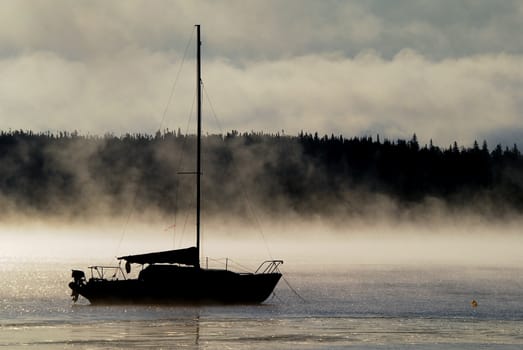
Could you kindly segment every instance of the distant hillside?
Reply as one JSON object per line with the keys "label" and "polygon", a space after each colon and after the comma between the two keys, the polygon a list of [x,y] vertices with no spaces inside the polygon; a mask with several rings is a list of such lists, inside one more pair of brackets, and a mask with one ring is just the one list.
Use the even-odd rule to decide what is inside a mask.
{"label": "distant hillside", "polygon": [[[415,136],[410,140],[380,140],[369,137],[348,139],[340,136],[322,136],[302,133],[298,136],[270,135],[259,133],[239,133],[235,131],[222,135],[208,135],[203,138],[203,185],[205,210],[213,216],[225,211],[243,215],[252,206],[276,215],[294,214],[302,216],[377,215],[382,201],[407,210],[435,202],[449,210],[464,208],[486,216],[499,216],[523,213],[523,158],[517,147],[503,148],[499,145],[490,150],[485,143],[467,149],[456,144],[443,148],[432,145],[419,145]],[[193,175],[178,173],[195,171],[194,158],[195,136],[166,131],[155,135],[85,136],[74,133],[42,134],[20,131],[0,132],[0,207],[5,215],[18,212],[69,216],[102,215],[124,215],[130,209],[159,211],[166,214],[191,209],[194,204]]]}

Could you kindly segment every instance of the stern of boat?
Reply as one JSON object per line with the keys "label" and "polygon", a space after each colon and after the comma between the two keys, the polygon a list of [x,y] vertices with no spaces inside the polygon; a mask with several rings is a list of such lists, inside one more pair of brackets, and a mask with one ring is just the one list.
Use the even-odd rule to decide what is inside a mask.
{"label": "stern of boat", "polygon": [[69,283],[69,287],[70,287],[72,291],[71,294],[72,299],[75,303],[77,301],[79,296],[82,289],[87,283],[86,279],[85,274],[83,271],[79,270],[72,270],[72,275],[73,281]]}

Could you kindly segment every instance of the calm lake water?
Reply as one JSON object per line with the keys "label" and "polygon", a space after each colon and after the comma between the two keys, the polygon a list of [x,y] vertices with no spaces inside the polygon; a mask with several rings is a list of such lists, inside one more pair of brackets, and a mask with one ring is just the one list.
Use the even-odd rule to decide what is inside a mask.
{"label": "calm lake water", "polygon": [[[135,306],[93,307],[81,298],[75,306],[70,300],[67,284],[70,280],[70,268],[89,264],[44,262],[38,264],[3,259],[0,263],[0,348],[9,349],[296,349],[521,349],[523,345],[523,268],[390,265],[353,265],[329,267],[314,266],[300,271],[283,271],[287,280],[304,300],[295,295],[282,279],[273,298],[258,306],[157,307]],[[479,304],[477,308],[471,308],[473,298]]]}

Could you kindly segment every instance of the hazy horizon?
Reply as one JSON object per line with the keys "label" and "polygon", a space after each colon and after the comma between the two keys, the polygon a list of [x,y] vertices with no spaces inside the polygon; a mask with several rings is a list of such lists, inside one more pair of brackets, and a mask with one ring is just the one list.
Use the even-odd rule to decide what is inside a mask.
{"label": "hazy horizon", "polygon": [[[268,259],[284,259],[290,270],[311,269],[315,271],[324,268],[343,269],[353,265],[366,264],[496,266],[519,266],[523,261],[520,253],[523,246],[523,239],[519,233],[523,218],[515,218],[506,222],[495,223],[476,217],[434,218],[430,220],[411,222],[391,217],[387,219],[360,221],[348,219],[337,223],[316,218],[272,221],[269,217],[259,216],[259,222],[239,223],[230,218],[225,219],[203,220],[202,233],[202,264],[206,257],[221,260],[210,264],[223,264],[225,258],[254,269],[261,261]],[[22,220],[2,224],[0,231],[3,241],[0,253],[4,260],[15,259],[19,261],[64,261],[116,264],[116,256],[188,247],[195,244],[195,223],[173,225],[171,221],[154,217],[144,218],[138,213],[127,218],[100,218],[96,220],[80,222],[59,222],[44,219]]]}

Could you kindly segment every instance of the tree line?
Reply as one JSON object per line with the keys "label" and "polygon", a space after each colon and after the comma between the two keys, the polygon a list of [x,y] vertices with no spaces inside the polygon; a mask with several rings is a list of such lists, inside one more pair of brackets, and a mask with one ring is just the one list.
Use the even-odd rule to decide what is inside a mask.
{"label": "tree line", "polygon": [[[356,215],[377,209],[372,203],[384,197],[402,208],[414,207],[432,198],[448,208],[468,208],[486,215],[518,214],[523,212],[523,158],[516,145],[509,147],[497,145],[491,150],[485,141],[466,148],[454,143],[445,148],[430,144],[421,146],[415,134],[411,139],[383,140],[378,137],[358,137],[328,136],[302,132],[296,136],[250,132],[246,133],[232,131],[222,135],[204,135],[203,140],[203,173],[202,178],[204,209],[218,216],[225,211],[243,215],[253,206],[274,214],[291,213],[298,215]],[[195,136],[167,130],[154,134],[129,134],[118,136],[107,134],[103,136],[81,135],[77,132],[35,133],[28,131],[0,131],[0,208],[3,214],[17,212],[73,216],[88,215],[123,215],[132,207],[141,210],[155,210],[166,214],[194,207],[194,190]]]}

